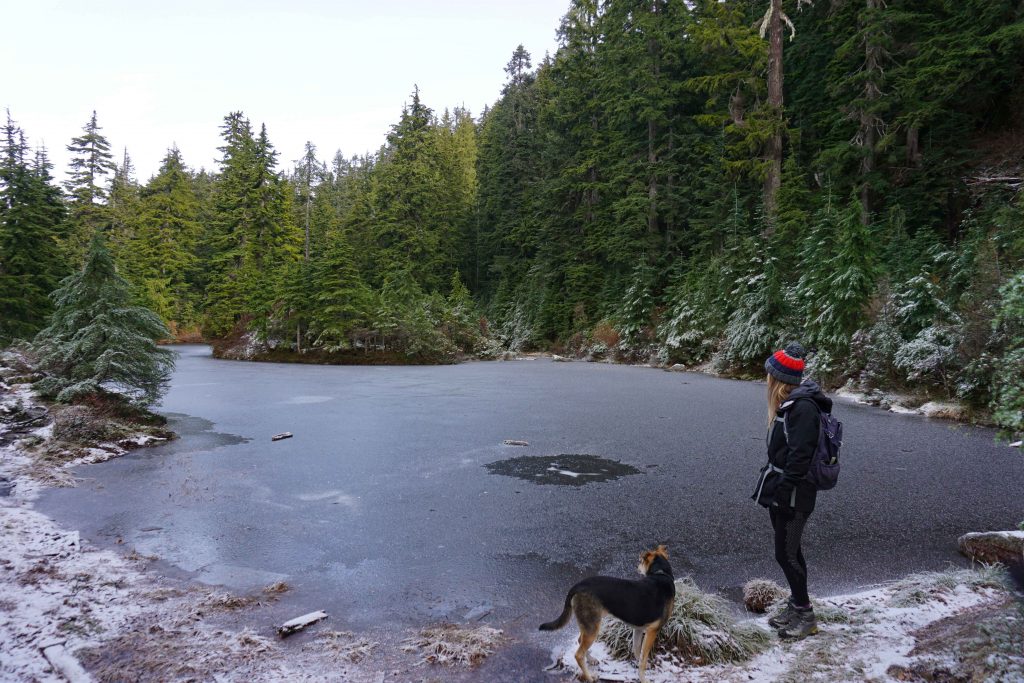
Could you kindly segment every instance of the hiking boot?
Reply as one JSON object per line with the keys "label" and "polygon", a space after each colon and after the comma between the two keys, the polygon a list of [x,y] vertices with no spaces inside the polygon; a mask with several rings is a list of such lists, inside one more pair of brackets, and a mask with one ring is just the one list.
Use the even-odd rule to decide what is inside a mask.
{"label": "hiking boot", "polygon": [[814,612],[812,608],[805,609],[800,609],[794,608],[794,617],[783,627],[779,631],[780,638],[795,639],[800,639],[818,633],[817,621]]}
{"label": "hiking boot", "polygon": [[768,619],[768,625],[777,630],[787,627],[796,615],[797,611],[792,602],[787,601],[785,608],[780,612],[774,616]]}

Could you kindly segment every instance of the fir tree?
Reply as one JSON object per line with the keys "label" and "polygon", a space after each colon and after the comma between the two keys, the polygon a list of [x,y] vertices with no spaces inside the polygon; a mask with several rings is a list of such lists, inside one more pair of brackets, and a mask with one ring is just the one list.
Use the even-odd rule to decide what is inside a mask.
{"label": "fir tree", "polygon": [[106,202],[108,197],[107,178],[116,169],[110,149],[110,145],[97,122],[97,116],[94,110],[80,137],[73,138],[67,149],[72,156],[70,163],[69,177],[65,185],[68,197],[69,215],[63,241],[68,261],[76,267],[80,266],[91,239],[97,230],[109,228],[110,218]]}
{"label": "fir tree", "polygon": [[115,264],[101,234],[97,232],[91,244],[85,266],[80,272],[65,279],[53,294],[54,311],[48,326],[39,332],[32,344],[40,355],[39,368],[48,375],[34,385],[43,394],[65,403],[95,395],[115,396],[139,406],[149,406],[159,400],[166,388],[174,365],[174,352],[156,345],[156,340],[165,339],[170,335],[158,316],[148,309],[133,305],[129,283],[117,274]]}
{"label": "fir tree", "polygon": [[352,338],[356,332],[368,328],[373,312],[374,301],[372,292],[363,280],[356,265],[351,245],[344,233],[332,236],[326,255],[318,261],[312,274],[311,301],[313,310],[309,313],[311,320],[310,327],[315,346],[331,350],[352,348]]}
{"label": "fir tree", "polygon": [[16,338],[29,339],[43,326],[52,307],[49,295],[64,273],[64,261],[56,240],[65,213],[59,190],[52,185],[49,163],[42,149],[31,162],[23,133],[8,114],[6,125],[2,129],[0,153],[0,345]]}
{"label": "fir tree", "polygon": [[278,280],[297,257],[301,246],[301,235],[296,228],[292,211],[292,191],[276,171],[276,153],[269,140],[264,126],[255,138],[249,122],[240,111],[226,116],[222,129],[225,143],[222,147],[221,173],[215,187],[212,221],[208,238],[211,272],[207,292],[205,329],[214,335],[226,333],[243,317],[255,318],[258,324],[263,324],[278,290]]}
{"label": "fir tree", "polygon": [[201,236],[200,207],[190,177],[177,148],[172,147],[165,156],[158,171],[140,192],[140,206],[137,210],[137,230],[129,243],[130,257],[126,271],[146,306],[158,313],[166,323],[174,327],[196,324],[197,293],[188,283],[196,264],[195,252]]}

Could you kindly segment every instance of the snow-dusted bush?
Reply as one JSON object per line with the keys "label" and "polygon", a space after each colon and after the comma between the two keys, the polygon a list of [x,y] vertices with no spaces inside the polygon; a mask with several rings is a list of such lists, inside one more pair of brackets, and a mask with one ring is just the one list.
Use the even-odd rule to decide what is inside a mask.
{"label": "snow-dusted bush", "polygon": [[852,335],[849,352],[850,371],[854,372],[861,385],[868,387],[880,387],[890,385],[898,376],[895,366],[895,356],[905,342],[899,330],[895,314],[895,301],[886,291],[880,295],[879,313],[873,324],[866,329],[859,330]]}
{"label": "snow-dusted bush", "polygon": [[509,314],[505,317],[497,328],[496,335],[503,347],[510,351],[519,352],[527,345],[533,337],[533,330],[523,306],[518,304],[510,309]]}
{"label": "snow-dusted bush", "polygon": [[904,373],[907,382],[929,384],[949,389],[959,369],[957,365],[957,348],[961,340],[959,332],[954,328],[943,325],[933,325],[922,330],[911,340],[901,346],[894,356],[894,366]]}
{"label": "snow-dusted bush", "polygon": [[646,262],[642,262],[634,269],[630,284],[623,297],[619,310],[615,316],[616,328],[620,338],[618,342],[619,349],[627,353],[636,353],[651,343],[652,321],[655,304],[652,287],[655,272]]}
{"label": "snow-dusted bush", "polygon": [[994,326],[1003,330],[1008,340],[1008,350],[997,365],[994,375],[994,380],[992,405],[996,422],[1012,432],[1024,432],[1024,359],[1024,271],[1018,273],[1001,289],[1002,303]]}
{"label": "snow-dusted bush", "polygon": [[716,364],[720,370],[750,366],[762,361],[773,351],[791,338],[797,337],[792,332],[785,311],[794,309],[784,303],[785,294],[769,274],[758,274],[748,279],[744,284],[750,290],[740,296],[738,308],[730,315],[725,331],[725,338],[716,359]]}
{"label": "snow-dusted bush", "polygon": [[661,344],[659,355],[665,363],[699,363],[708,360],[719,345],[724,327],[723,302],[725,291],[720,279],[723,269],[717,259],[713,259],[706,268],[690,268],[668,288],[665,302],[667,306],[663,319],[655,333]]}
{"label": "snow-dusted bush", "polygon": [[814,380],[824,387],[835,386],[842,378],[846,370],[847,359],[836,359],[828,349],[819,349],[818,351],[809,355],[803,376]]}

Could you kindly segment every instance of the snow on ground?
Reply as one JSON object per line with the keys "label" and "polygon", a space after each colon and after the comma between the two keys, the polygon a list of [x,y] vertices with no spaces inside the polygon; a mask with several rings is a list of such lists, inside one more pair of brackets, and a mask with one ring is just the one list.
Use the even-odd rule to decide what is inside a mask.
{"label": "snow on ground", "polygon": [[[770,648],[745,663],[690,666],[667,653],[653,658],[646,674],[650,683],[674,683],[681,680],[698,683],[765,681],[899,681],[901,668],[919,663],[925,655],[913,652],[917,643],[916,632],[947,618],[963,616],[969,619],[972,611],[984,606],[1006,605],[1007,592],[981,581],[974,586],[968,572],[916,576],[906,580],[858,593],[816,601],[820,633],[800,641],[790,642],[776,640]],[[638,674],[635,663],[613,659],[606,645],[600,641],[591,648],[590,671],[602,681],[636,681]],[[577,643],[574,638],[553,651],[555,668],[571,673],[579,672],[574,657]],[[765,616],[751,621],[770,631]],[[1024,652],[1020,652],[1017,665],[1024,665]],[[992,680],[1007,680],[994,671]]]}

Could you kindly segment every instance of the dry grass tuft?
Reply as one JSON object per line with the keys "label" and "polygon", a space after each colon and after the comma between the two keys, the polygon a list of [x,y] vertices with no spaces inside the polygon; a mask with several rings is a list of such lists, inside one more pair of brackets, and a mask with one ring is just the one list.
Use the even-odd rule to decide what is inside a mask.
{"label": "dry grass tuft", "polygon": [[278,595],[290,590],[290,585],[283,581],[279,581],[263,588],[262,590],[264,594],[271,595]]}
{"label": "dry grass tuft", "polygon": [[952,593],[959,585],[970,589],[989,588],[1005,588],[1005,572],[1000,565],[983,565],[978,569],[952,569],[941,572],[927,572],[910,575],[894,584],[895,590],[889,603],[891,607],[902,608],[912,607],[923,604],[940,596]]}
{"label": "dry grass tuft", "polygon": [[319,647],[324,647],[353,663],[359,663],[368,657],[374,650],[378,648],[380,644],[361,638],[357,638],[352,632],[329,630],[317,635],[315,644],[308,644],[306,648]]}
{"label": "dry grass tuft", "polygon": [[603,343],[609,349],[613,348],[620,342],[620,336],[617,330],[607,321],[600,321],[594,328],[592,332],[592,338],[596,341]]}
{"label": "dry grass tuft", "polygon": [[[668,622],[660,631],[654,651],[681,657],[695,665],[743,661],[767,648],[771,641],[771,634],[756,625],[736,622],[730,604],[722,597],[701,591],[690,579],[676,580],[676,596],[673,611]],[[618,659],[627,660],[632,658],[632,627],[614,619],[607,619],[600,637],[607,644],[612,655]]]}
{"label": "dry grass tuft", "polygon": [[237,610],[247,608],[254,605],[259,604],[258,598],[253,596],[240,596],[229,593],[215,593],[207,597],[202,604],[207,607],[214,609],[229,610]]}
{"label": "dry grass tuft", "polygon": [[420,651],[424,653],[424,661],[433,664],[476,666],[486,659],[505,638],[501,630],[485,626],[465,628],[450,623],[422,630],[416,637],[406,640],[402,648],[406,652]]}
{"label": "dry grass tuft", "polygon": [[743,588],[743,598],[746,608],[752,612],[760,614],[764,613],[775,603],[785,599],[788,593],[784,588],[774,581],[765,579],[753,579],[745,584]]}

